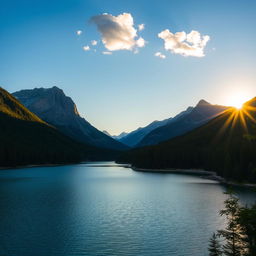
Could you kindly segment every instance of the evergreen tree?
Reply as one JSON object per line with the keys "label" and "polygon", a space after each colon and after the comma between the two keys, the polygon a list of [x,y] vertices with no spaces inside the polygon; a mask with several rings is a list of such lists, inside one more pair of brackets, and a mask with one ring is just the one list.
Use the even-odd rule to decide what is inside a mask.
{"label": "evergreen tree", "polygon": [[231,192],[227,192],[227,193],[230,197],[224,202],[225,206],[225,209],[221,210],[220,213],[221,216],[226,216],[227,221],[227,225],[226,229],[218,231],[218,234],[223,237],[226,241],[226,242],[223,246],[223,251],[224,255],[229,256],[239,256],[244,255],[245,245],[242,232],[241,226],[239,222],[240,207],[238,202],[238,198],[234,196]]}
{"label": "evergreen tree", "polygon": [[252,256],[256,256],[256,205],[253,205],[251,208],[247,207],[242,207],[240,210],[239,216],[239,220],[238,221],[241,227],[241,231],[243,235],[243,241],[246,245],[244,249],[244,255]]}
{"label": "evergreen tree", "polygon": [[218,256],[222,255],[221,245],[218,239],[217,240],[217,236],[214,232],[213,234],[209,241],[209,245],[208,249],[209,253],[209,256]]}

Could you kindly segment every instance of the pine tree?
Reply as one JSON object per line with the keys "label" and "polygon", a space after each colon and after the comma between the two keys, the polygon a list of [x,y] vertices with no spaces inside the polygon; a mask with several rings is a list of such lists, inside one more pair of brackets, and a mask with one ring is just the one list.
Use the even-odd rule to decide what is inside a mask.
{"label": "pine tree", "polygon": [[256,256],[256,204],[251,207],[243,207],[240,209],[239,218],[239,223],[241,226],[241,228],[243,236],[243,240],[246,246],[245,245],[244,251],[244,255],[252,256]]}
{"label": "pine tree", "polygon": [[240,207],[238,202],[238,198],[234,196],[230,191],[225,194],[229,194],[229,198],[224,202],[225,206],[225,209],[221,210],[220,213],[221,216],[226,216],[227,221],[227,225],[226,229],[218,231],[218,234],[223,237],[226,241],[226,242],[223,246],[223,251],[224,255],[229,256],[239,256],[243,255],[244,247],[245,249],[245,244],[243,240],[243,236],[241,227],[239,223],[239,221]]}
{"label": "pine tree", "polygon": [[209,245],[208,249],[209,253],[209,256],[221,256],[222,254],[221,245],[217,238],[217,236],[214,232],[213,234],[209,241]]}

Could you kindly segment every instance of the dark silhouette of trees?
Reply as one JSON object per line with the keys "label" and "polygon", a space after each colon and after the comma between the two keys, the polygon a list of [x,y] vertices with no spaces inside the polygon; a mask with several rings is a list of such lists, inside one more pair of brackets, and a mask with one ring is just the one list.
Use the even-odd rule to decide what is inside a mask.
{"label": "dark silhouette of trees", "polygon": [[[234,180],[240,182],[256,183],[256,139],[256,130],[255,126],[256,120],[253,120],[246,115],[255,116],[256,111],[256,107],[245,109],[240,112],[238,110],[230,109],[204,125],[186,134],[158,144],[159,145],[150,146],[134,149],[124,153],[117,161],[124,163],[129,163],[138,168],[162,169],[169,168],[181,168],[185,169],[190,168],[202,169],[214,172],[228,180]],[[256,104],[256,98],[251,102]]]}
{"label": "dark silhouette of trees", "polygon": [[[224,203],[226,208],[220,211],[220,215],[226,217],[227,224],[225,229],[218,231],[217,235],[214,234],[210,240],[208,249],[210,256],[218,255],[233,256],[256,256],[256,204],[250,207],[247,206],[243,207],[239,205],[239,201],[237,197],[231,192],[226,192],[229,196],[227,200],[226,199]],[[217,236],[225,239],[221,245],[218,241]]]}
{"label": "dark silhouette of trees", "polygon": [[213,234],[209,241],[209,245],[208,249],[209,253],[209,256],[221,256],[222,254],[221,245],[216,234],[217,233],[213,233]]}
{"label": "dark silhouette of trees", "polygon": [[219,236],[223,237],[224,238],[226,243],[223,246],[223,251],[224,255],[231,256],[239,256],[243,255],[243,251],[245,250],[245,244],[243,241],[243,236],[241,227],[239,223],[240,212],[240,208],[238,202],[238,198],[233,195],[232,193],[228,192],[227,193],[230,197],[224,202],[225,206],[225,208],[219,212],[221,216],[225,216],[227,221],[227,225],[225,229],[223,230],[219,230],[218,232]]}

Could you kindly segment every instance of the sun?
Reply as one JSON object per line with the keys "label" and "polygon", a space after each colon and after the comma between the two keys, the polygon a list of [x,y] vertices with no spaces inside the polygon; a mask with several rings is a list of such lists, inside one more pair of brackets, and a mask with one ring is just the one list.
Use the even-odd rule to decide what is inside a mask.
{"label": "sun", "polygon": [[244,103],[249,99],[248,95],[245,94],[247,93],[242,92],[238,92],[230,96],[229,100],[228,101],[228,105],[231,106],[235,107],[237,109],[242,109]]}

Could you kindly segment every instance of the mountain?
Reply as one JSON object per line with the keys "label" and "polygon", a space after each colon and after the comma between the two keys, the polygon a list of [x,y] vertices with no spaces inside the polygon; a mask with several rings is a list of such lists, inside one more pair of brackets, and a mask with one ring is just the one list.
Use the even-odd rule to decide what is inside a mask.
{"label": "mountain", "polygon": [[193,109],[192,107],[188,107],[187,110],[183,111],[174,117],[172,118],[165,119],[161,121],[154,121],[148,125],[144,127],[141,127],[129,133],[122,133],[118,136],[111,136],[124,144],[125,144],[131,147],[135,147],[144,137],[152,131],[159,127],[166,125],[168,123],[172,122],[176,120],[182,116],[188,113]]}
{"label": "mountain", "polygon": [[181,113],[170,121],[164,125],[157,128],[148,133],[136,146],[139,147],[158,144],[160,142],[179,136],[200,126],[221,113],[229,107],[217,105],[213,105],[204,100],[200,100],[197,105],[193,108],[189,108],[184,112]]}
{"label": "mountain", "polygon": [[163,125],[167,123],[170,119],[166,119],[166,120],[159,121],[155,121],[144,127],[140,127],[124,136],[118,137],[116,139],[124,144],[128,145],[129,147],[133,147],[137,145],[149,132],[157,128],[158,127]]}
{"label": "mountain", "polygon": [[[119,141],[124,137],[130,133],[123,132],[118,135],[112,135],[111,137]],[[128,145],[127,143],[126,145]]]}
{"label": "mountain", "polygon": [[229,179],[248,182],[256,182],[256,97],[250,101],[244,104],[243,109],[239,110],[234,108],[230,108],[223,113],[208,122],[200,127],[193,130],[184,135],[168,140],[157,145],[144,147],[131,150],[124,154],[119,158],[118,162],[125,162],[130,163],[134,166],[142,168],[151,168],[155,169],[168,168],[200,168],[211,171],[217,172],[217,174]]}
{"label": "mountain", "polygon": [[86,145],[82,146],[75,141],[59,132],[57,129],[47,124],[38,117],[23,106],[19,101],[6,91],[0,87],[0,166],[10,166],[31,164],[68,163],[81,161],[81,160],[86,158],[86,149]]}
{"label": "mountain", "polygon": [[21,90],[12,94],[25,106],[43,120],[48,123],[56,127],[65,134],[78,141],[84,143],[89,144],[93,146],[112,149],[117,150],[123,150],[128,148],[126,146],[93,127],[92,125],[79,115],[79,113],[75,104],[71,98],[66,96],[62,90],[57,87],[50,88],[37,88],[29,90]]}
{"label": "mountain", "polygon": [[116,140],[118,140],[127,135],[129,133],[123,132],[118,135],[111,135],[108,131],[104,130],[102,132],[107,135],[111,137]]}

